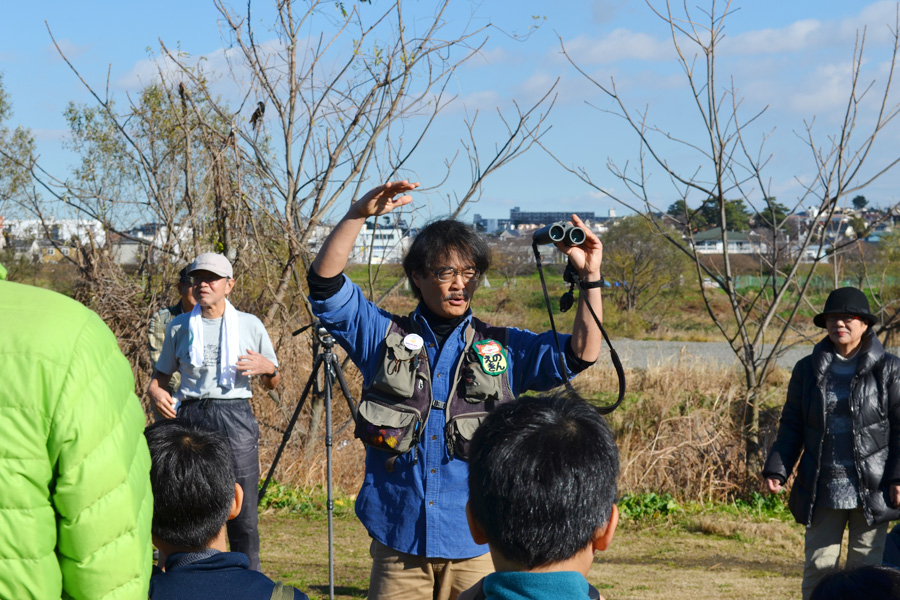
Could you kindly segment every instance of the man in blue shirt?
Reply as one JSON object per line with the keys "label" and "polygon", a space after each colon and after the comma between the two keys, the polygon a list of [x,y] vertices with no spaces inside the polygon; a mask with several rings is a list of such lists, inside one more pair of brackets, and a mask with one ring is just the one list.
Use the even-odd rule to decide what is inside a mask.
{"label": "man in blue shirt", "polygon": [[561,357],[550,331],[540,334],[518,329],[492,327],[473,317],[469,306],[482,276],[490,266],[490,252],[483,238],[470,227],[453,220],[435,221],[419,232],[402,263],[420,305],[406,318],[376,308],[343,274],[355,241],[367,218],[381,216],[412,201],[408,193],[420,185],[403,180],[378,186],[353,204],[325,241],[309,272],[310,297],[314,312],[359,368],[364,379],[356,433],[368,446],[364,481],[356,502],[356,512],[373,540],[369,599],[452,600],[493,570],[486,545],[474,543],[466,525],[465,506],[468,497],[466,451],[477,424],[494,406],[530,390],[547,390],[562,384],[566,378],[590,366],[599,356],[603,338],[585,303],[586,298],[602,319],[601,293],[599,287],[602,244],[576,215],[571,222],[584,228],[587,240],[580,246],[561,246],[581,279],[581,292],[572,335],[559,336],[565,349]]}

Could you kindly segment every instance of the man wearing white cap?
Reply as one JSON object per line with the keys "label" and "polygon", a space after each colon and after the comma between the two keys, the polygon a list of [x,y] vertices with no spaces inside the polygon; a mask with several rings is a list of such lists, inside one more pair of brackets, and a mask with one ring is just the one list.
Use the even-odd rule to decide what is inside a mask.
{"label": "man wearing white cap", "polygon": [[[258,427],[249,402],[251,398],[250,379],[256,375],[267,389],[274,389],[280,380],[275,353],[267,332],[261,321],[253,315],[236,310],[227,299],[235,284],[232,266],[225,256],[213,253],[199,255],[189,268],[196,305],[191,312],[179,315],[169,325],[148,391],[158,412],[165,418],[183,418],[197,425],[224,433],[231,445],[238,482],[244,490],[244,508],[236,518],[228,522],[228,534],[231,550],[247,554],[251,569],[260,570],[257,518],[258,460]],[[174,372],[181,374],[181,383],[173,397],[165,390]]]}

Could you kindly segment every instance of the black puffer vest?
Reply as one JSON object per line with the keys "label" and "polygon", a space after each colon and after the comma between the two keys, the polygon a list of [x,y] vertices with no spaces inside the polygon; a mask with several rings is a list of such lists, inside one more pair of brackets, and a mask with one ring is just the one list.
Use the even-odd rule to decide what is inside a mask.
{"label": "black puffer vest", "polygon": [[[853,451],[859,480],[859,500],[869,526],[900,518],[900,510],[890,504],[889,485],[900,481],[900,358],[885,353],[881,341],[868,329],[861,340],[856,373],[851,383],[850,406],[852,418]],[[822,442],[826,426],[825,399],[827,378],[834,355],[834,344],[826,338],[815,345],[812,355],[801,359],[794,368],[780,422],[777,438],[771,449],[763,472],[764,476],[786,481],[799,456],[800,461],[789,499],[789,506],[797,522],[809,526],[812,522],[820,466]]]}
{"label": "black puffer vest", "polygon": [[506,328],[490,326],[473,317],[466,331],[466,345],[461,357],[457,362],[449,398],[446,403],[432,399],[431,373],[427,353],[421,342],[415,323],[410,317],[393,316],[385,341],[385,349],[378,372],[370,384],[362,393],[357,416],[355,435],[369,446],[397,455],[416,449],[422,431],[433,407],[446,413],[445,438],[449,457],[467,459],[470,440],[483,418],[499,404],[514,400],[509,382]]}

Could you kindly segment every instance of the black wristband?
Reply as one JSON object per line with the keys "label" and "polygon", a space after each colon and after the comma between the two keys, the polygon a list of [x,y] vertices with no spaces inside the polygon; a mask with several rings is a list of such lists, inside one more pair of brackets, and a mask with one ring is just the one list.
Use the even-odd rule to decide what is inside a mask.
{"label": "black wristband", "polygon": [[605,282],[602,275],[600,279],[592,282],[587,282],[583,280],[584,279],[579,280],[579,287],[584,290],[587,290],[602,287],[604,286]]}
{"label": "black wristband", "polygon": [[265,376],[269,377],[270,379],[274,377],[278,374],[278,366],[276,366],[274,371],[273,372],[269,374],[265,374]]}

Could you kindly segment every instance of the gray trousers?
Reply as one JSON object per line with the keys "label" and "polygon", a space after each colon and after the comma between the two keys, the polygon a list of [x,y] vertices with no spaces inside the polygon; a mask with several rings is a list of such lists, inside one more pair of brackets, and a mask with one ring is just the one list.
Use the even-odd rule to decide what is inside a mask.
{"label": "gray trousers", "polygon": [[258,529],[258,501],[259,471],[258,448],[259,429],[248,400],[214,400],[185,401],[179,406],[178,415],[193,425],[222,433],[227,437],[232,452],[236,481],[243,489],[243,505],[239,516],[227,522],[227,533],[231,551],[242,552],[248,556],[251,570],[261,571],[259,552],[260,544]]}
{"label": "gray trousers", "polygon": [[819,581],[838,566],[844,529],[849,527],[849,538],[846,567],[851,568],[866,565],[881,565],[889,523],[869,526],[861,508],[845,510],[815,507],[812,524],[807,528],[805,536],[805,562],[802,585],[802,595],[804,600],[808,600]]}

